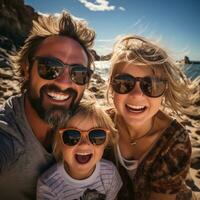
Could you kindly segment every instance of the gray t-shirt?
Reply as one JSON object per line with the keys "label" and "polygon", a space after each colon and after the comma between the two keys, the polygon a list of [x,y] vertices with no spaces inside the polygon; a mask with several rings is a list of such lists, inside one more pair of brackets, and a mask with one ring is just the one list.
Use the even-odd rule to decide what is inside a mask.
{"label": "gray t-shirt", "polygon": [[51,165],[54,161],[52,154],[48,153],[38,140],[33,133],[31,128],[28,123],[24,111],[24,95],[19,95],[10,98],[0,109],[0,199],[5,200],[25,200],[36,199],[36,186],[38,177]]}
{"label": "gray t-shirt", "polygon": [[116,199],[116,197],[122,185],[122,182],[119,174],[116,168],[110,161],[102,159],[101,161],[96,164],[96,168],[91,176],[85,179],[81,180],[74,179],[67,174],[62,163],[58,163],[54,165],[43,174],[40,178],[38,182],[37,189],[37,200],[80,200],[84,199],[84,200],[88,199],[95,200],[112,200]]}

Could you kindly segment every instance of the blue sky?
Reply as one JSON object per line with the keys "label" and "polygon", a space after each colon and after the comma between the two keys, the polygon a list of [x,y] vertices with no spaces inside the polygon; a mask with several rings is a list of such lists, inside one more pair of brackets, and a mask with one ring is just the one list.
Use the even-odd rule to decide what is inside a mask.
{"label": "blue sky", "polygon": [[137,34],[159,41],[163,47],[164,47],[169,51],[171,56],[178,60],[182,59],[185,55],[189,56],[191,60],[200,60],[200,0],[25,0],[25,4],[30,5],[38,12],[49,14],[58,13],[65,9],[75,16],[87,20],[89,24],[89,26],[96,30],[97,36],[94,49],[101,55],[111,52],[113,43],[119,35],[132,34]]}

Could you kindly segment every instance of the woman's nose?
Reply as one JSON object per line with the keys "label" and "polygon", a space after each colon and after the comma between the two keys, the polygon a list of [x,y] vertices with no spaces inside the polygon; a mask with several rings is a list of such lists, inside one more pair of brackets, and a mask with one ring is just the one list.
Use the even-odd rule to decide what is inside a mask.
{"label": "woman's nose", "polygon": [[143,93],[140,87],[140,83],[141,82],[137,81],[134,87],[131,91],[130,94],[133,95],[142,96],[143,94]]}

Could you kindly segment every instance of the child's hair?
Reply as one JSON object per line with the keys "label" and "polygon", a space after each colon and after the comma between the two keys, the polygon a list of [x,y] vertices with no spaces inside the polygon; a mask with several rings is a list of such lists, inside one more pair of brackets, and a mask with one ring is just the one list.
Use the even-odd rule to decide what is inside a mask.
{"label": "child's hair", "polygon": [[107,98],[109,103],[110,92],[112,93],[113,91],[111,87],[111,81],[113,77],[117,74],[121,72],[121,71],[125,65],[130,63],[138,66],[140,65],[152,67],[151,68],[154,74],[160,76],[167,81],[167,88],[165,92],[162,104],[163,108],[170,108],[173,113],[181,117],[181,113],[184,113],[184,108],[188,107],[192,102],[193,89],[191,85],[190,80],[186,78],[185,74],[182,71],[168,55],[165,50],[164,50],[157,45],[141,36],[136,36],[126,36],[120,39],[115,43],[111,60],[111,68],[110,73],[109,86],[107,92]]}
{"label": "child's hair", "polygon": [[[108,130],[108,145],[111,145],[116,143],[118,138],[118,133],[114,126],[114,123],[113,123],[111,118],[110,117],[102,107],[103,106],[100,107],[96,102],[92,101],[93,102],[89,101],[83,100],[79,105],[78,107],[71,118],[67,121],[66,126],[63,128],[67,128],[69,123],[71,119],[72,120],[74,116],[78,115],[82,118],[83,122],[85,120],[90,120],[95,126],[100,128],[104,128]],[[55,135],[55,138],[53,148],[53,153],[57,161],[63,160],[62,152],[61,148],[62,144],[61,138],[59,134],[58,130]]]}

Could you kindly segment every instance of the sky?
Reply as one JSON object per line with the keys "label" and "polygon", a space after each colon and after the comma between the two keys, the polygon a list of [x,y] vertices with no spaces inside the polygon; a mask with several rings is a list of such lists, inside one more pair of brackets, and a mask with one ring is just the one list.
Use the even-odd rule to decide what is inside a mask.
{"label": "sky", "polygon": [[200,60],[200,0],[25,0],[25,4],[31,6],[38,12],[45,14],[54,14],[62,12],[63,10],[67,10],[73,15],[79,18],[84,19],[88,22],[89,26],[95,30],[97,35],[94,48],[99,55],[106,55],[112,51],[112,47],[117,38],[128,34],[139,35],[146,37],[160,43],[162,47],[164,47],[174,59],[179,60],[183,59],[184,56],[189,56],[190,60]]}

